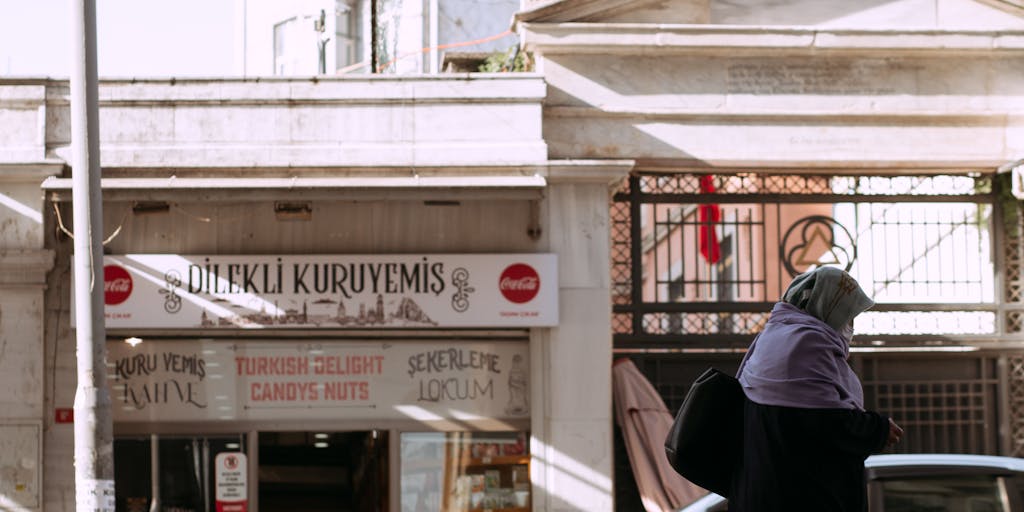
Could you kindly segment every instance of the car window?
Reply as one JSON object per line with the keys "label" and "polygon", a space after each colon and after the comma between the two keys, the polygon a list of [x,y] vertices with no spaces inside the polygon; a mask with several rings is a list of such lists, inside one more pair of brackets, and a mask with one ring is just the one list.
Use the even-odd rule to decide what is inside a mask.
{"label": "car window", "polygon": [[963,476],[943,476],[887,479],[881,480],[882,495],[884,504],[884,512],[1009,512],[1003,501],[998,479],[994,476],[978,475],[967,475]]}
{"label": "car window", "polygon": [[1011,505],[1011,509],[1014,510],[1024,509],[1024,475],[1019,475],[1006,478],[1007,487],[1007,491],[1013,501]]}

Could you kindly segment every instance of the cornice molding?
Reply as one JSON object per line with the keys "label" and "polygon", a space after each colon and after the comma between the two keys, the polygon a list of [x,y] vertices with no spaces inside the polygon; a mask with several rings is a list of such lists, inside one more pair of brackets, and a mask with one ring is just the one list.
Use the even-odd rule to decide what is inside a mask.
{"label": "cornice molding", "polygon": [[[248,106],[255,107],[316,105],[403,105],[432,103],[500,103],[539,102],[545,97],[546,87],[542,75],[535,73],[443,73],[445,74],[409,77],[361,78],[318,77],[314,79],[282,78],[241,79],[233,78],[176,80],[172,79],[129,80],[107,79],[99,80],[98,103],[102,107],[212,106]],[[70,104],[70,93],[66,81],[48,81],[44,102],[48,106],[66,106]],[[0,88],[16,89],[33,84],[0,79]],[[7,101],[32,106],[42,103],[42,99],[13,97]],[[0,95],[0,106],[4,105],[4,97]]]}
{"label": "cornice molding", "polygon": [[37,162],[28,162],[8,163],[0,162],[0,183],[7,182],[40,182],[48,177],[60,175],[63,171],[66,164],[63,160],[49,160]]}
{"label": "cornice molding", "polygon": [[551,160],[547,162],[547,167],[542,175],[546,178],[549,184],[603,184],[611,186],[617,184],[633,170],[636,164],[635,160],[627,159],[604,160],[596,159],[571,159],[567,160]]}
{"label": "cornice molding", "polygon": [[0,250],[0,287],[13,286],[44,286],[46,282],[46,275],[53,267],[55,259],[55,254],[53,250]]}
{"label": "cornice molding", "polygon": [[889,30],[827,29],[808,27],[775,27],[641,24],[627,23],[521,23],[521,36],[526,49],[543,54],[601,54],[640,55],[681,54],[719,54],[727,52],[731,56],[754,55],[862,54],[882,54],[886,56],[921,55],[935,56],[957,54],[1024,55],[1024,31],[1010,30]]}

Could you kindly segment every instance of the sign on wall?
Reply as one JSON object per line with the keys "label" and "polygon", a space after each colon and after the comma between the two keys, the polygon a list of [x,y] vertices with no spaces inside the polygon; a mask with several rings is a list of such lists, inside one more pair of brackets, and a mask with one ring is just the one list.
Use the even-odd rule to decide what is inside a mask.
{"label": "sign on wall", "polygon": [[285,341],[167,341],[145,342],[134,347],[122,342],[108,342],[107,371],[115,421],[151,422],[226,420],[389,419],[429,420],[454,417],[463,420],[529,417],[529,351],[527,342],[378,342],[310,342],[289,340]]}
{"label": "sign on wall", "polygon": [[157,254],[133,254],[104,257],[106,327],[111,328],[186,328],[209,329],[265,328],[342,329],[465,327],[512,327],[555,326],[558,321],[557,256],[548,254],[243,256],[196,256]]}
{"label": "sign on wall", "polygon": [[221,452],[215,458],[215,492],[216,512],[247,512],[248,508],[247,479],[247,462],[246,455],[241,452]]}

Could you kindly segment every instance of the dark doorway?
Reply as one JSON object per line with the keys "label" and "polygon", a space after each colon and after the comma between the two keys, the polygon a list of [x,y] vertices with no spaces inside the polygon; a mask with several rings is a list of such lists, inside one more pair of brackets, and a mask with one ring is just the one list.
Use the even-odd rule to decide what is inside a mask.
{"label": "dark doorway", "polygon": [[388,509],[388,444],[387,433],[383,431],[364,431],[360,432],[259,432],[259,511],[264,512],[281,512],[299,510],[311,512],[375,512]]}

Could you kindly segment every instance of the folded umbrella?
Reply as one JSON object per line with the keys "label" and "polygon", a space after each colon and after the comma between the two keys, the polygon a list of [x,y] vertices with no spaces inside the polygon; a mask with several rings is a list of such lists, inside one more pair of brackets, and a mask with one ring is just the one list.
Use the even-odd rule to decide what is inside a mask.
{"label": "folded umbrella", "polygon": [[624,358],[615,361],[612,369],[615,419],[622,432],[630,462],[645,509],[649,512],[665,512],[677,510],[704,496],[708,491],[690,482],[681,476],[671,467],[665,454],[664,442],[674,420],[659,394],[631,360]]}

